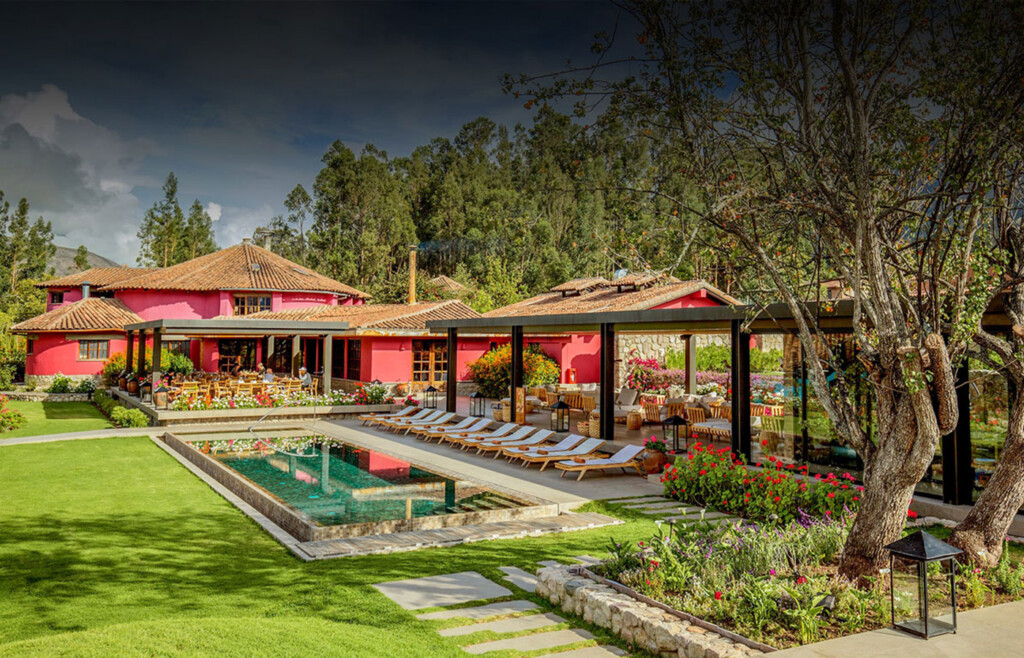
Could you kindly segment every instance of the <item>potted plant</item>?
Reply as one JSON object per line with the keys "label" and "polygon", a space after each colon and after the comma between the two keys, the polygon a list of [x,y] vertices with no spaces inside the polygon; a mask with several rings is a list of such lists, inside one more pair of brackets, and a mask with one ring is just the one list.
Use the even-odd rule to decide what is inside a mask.
{"label": "potted plant", "polygon": [[667,454],[668,452],[668,447],[666,443],[662,438],[656,436],[652,436],[644,441],[645,452],[644,455],[644,467],[647,474],[654,474],[662,472],[665,466],[669,461]]}

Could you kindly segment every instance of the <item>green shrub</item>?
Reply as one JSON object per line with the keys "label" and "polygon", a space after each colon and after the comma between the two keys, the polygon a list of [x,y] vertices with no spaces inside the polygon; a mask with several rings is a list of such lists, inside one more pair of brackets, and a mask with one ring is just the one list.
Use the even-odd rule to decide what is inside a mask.
{"label": "green shrub", "polygon": [[[177,374],[188,375],[196,368],[188,355],[173,353],[165,349],[161,353],[161,365],[165,374]],[[121,351],[108,357],[104,364],[102,373],[105,384],[109,386],[117,385],[117,376],[125,369],[126,361],[126,355]],[[152,368],[152,361],[151,354],[147,351],[144,368],[144,372],[150,372]],[[137,365],[137,351],[134,359]]]}
{"label": "green shrub", "polygon": [[137,409],[131,409],[118,405],[113,408],[110,415],[111,422],[120,427],[146,427],[149,423],[148,417],[141,411]]}
{"label": "green shrub", "polygon": [[[512,366],[511,361],[511,344],[505,344],[485,354],[468,366],[472,380],[477,384],[481,392],[489,398],[498,399],[508,396],[510,391]],[[558,363],[537,346],[529,343],[524,351],[523,359],[524,365],[524,386],[528,388],[559,382],[561,370]]]}
{"label": "green shrub", "polygon": [[8,399],[5,395],[0,395],[0,433],[16,429],[25,423],[26,419],[20,411],[12,409],[8,406]]}
{"label": "green shrub", "polygon": [[778,349],[766,350],[752,349],[750,353],[750,367],[752,372],[761,373],[778,372],[782,370],[782,351]]}
{"label": "green shrub", "polygon": [[705,371],[726,372],[730,370],[731,358],[731,351],[730,346],[716,343],[713,343],[697,349],[697,354],[696,358],[698,371]]}
{"label": "green shrub", "polygon": [[74,392],[76,393],[93,394],[97,389],[95,382],[91,379],[82,379],[74,388]]}
{"label": "green shrub", "polygon": [[0,365],[0,390],[5,390],[3,391],[11,390],[13,386],[16,370],[14,366],[5,364],[6,365]]}
{"label": "green shrub", "polygon": [[57,394],[70,393],[73,389],[73,382],[71,378],[59,372],[53,376],[50,384],[44,392]]}

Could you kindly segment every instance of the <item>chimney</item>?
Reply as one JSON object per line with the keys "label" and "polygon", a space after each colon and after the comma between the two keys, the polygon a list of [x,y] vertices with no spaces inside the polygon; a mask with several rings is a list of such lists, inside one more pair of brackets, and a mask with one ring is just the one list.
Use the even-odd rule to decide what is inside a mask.
{"label": "chimney", "polygon": [[88,282],[84,282],[81,284],[82,300],[90,297],[91,284]]}
{"label": "chimney", "polygon": [[242,239],[242,243],[245,244],[250,244],[252,243],[252,239],[249,237],[245,237]]}
{"label": "chimney", "polygon": [[417,247],[414,245],[410,245],[409,262],[409,282],[408,303],[411,305],[417,303],[416,290],[416,261]]}

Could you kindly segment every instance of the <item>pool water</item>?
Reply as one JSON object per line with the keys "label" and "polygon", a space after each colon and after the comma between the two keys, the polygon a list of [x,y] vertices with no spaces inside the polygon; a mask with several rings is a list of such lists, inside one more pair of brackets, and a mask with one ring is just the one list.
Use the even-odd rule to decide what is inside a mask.
{"label": "pool water", "polygon": [[344,444],[323,445],[318,444],[282,452],[256,449],[236,451],[209,450],[209,455],[320,525],[338,525],[520,507],[520,502],[471,483],[453,480],[427,471],[385,454]]}

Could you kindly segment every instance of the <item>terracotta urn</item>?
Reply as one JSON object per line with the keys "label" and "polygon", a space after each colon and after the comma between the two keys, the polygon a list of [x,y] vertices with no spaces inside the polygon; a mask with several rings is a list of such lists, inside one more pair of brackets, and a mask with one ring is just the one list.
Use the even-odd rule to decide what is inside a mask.
{"label": "terracotta urn", "polygon": [[664,453],[659,451],[647,450],[644,456],[644,469],[647,474],[659,474],[664,470],[664,466],[669,463],[669,457]]}

